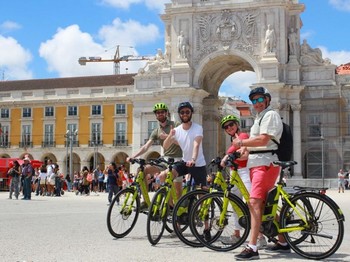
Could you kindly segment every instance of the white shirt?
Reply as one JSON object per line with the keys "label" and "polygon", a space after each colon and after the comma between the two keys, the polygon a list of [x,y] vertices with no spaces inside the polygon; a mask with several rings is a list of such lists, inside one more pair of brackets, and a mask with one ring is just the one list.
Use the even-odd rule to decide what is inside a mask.
{"label": "white shirt", "polygon": [[47,176],[47,173],[39,171],[39,177],[41,180],[45,180]]}
{"label": "white shirt", "polygon": [[[261,134],[266,134],[268,135],[279,143],[283,130],[283,126],[281,118],[279,114],[275,111],[268,107],[263,111],[258,114],[250,131],[250,137],[255,137]],[[249,154],[247,166],[249,168],[259,166],[268,166],[274,161],[278,160],[277,154],[267,153],[260,153],[256,154]],[[256,151],[275,150],[278,148],[277,144],[270,139],[270,140],[266,146],[256,147],[248,147],[248,151]],[[260,124],[261,117],[262,120]]]}
{"label": "white shirt", "polygon": [[[183,160],[187,162],[192,160],[194,144],[194,141],[196,137],[203,137],[203,128],[199,124],[195,123],[192,122],[191,126],[188,130],[184,130],[181,124],[179,126],[175,128],[175,133],[174,137],[176,141],[177,141],[183,152]],[[199,148],[197,158],[195,164],[195,166],[200,167],[207,165],[203,153],[202,142],[199,146]]]}
{"label": "white shirt", "polygon": [[47,166],[47,176],[50,177],[51,177],[51,175],[53,172],[53,168],[52,164],[48,165]]}

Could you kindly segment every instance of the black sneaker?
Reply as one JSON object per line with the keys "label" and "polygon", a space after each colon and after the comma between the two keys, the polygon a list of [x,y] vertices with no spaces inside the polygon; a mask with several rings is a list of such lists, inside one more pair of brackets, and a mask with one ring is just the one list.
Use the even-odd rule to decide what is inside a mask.
{"label": "black sneaker", "polygon": [[203,236],[206,241],[209,242],[211,239],[211,234],[209,229],[205,229],[203,232]]}
{"label": "black sneaker", "polygon": [[238,260],[252,260],[259,259],[259,256],[258,249],[255,253],[252,248],[248,246],[246,246],[239,255],[235,255],[235,259]]}
{"label": "black sneaker", "polygon": [[265,249],[266,252],[273,252],[286,253],[290,253],[291,251],[290,246],[288,245],[284,246],[278,243],[276,243],[276,244],[272,246]]}

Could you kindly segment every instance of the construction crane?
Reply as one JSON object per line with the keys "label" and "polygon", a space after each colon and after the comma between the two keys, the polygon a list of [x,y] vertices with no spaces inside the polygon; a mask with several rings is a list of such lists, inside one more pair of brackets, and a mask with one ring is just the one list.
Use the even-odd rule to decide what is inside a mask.
{"label": "construction crane", "polygon": [[101,59],[103,58],[98,56],[90,57],[80,57],[78,61],[80,65],[84,66],[87,64],[85,63],[94,62],[113,62],[114,64],[114,74],[118,75],[119,73],[120,75],[120,62],[123,61],[127,62],[130,61],[152,60],[153,60],[155,56],[139,56],[127,55],[120,57],[119,54],[119,45],[117,45],[117,48],[114,56],[113,59]]}

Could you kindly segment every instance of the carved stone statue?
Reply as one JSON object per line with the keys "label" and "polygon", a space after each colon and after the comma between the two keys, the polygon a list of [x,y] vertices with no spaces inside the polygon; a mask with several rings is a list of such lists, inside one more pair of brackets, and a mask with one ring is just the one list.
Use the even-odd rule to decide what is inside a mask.
{"label": "carved stone statue", "polygon": [[289,43],[289,47],[290,55],[297,55],[298,53],[298,38],[297,34],[294,30],[294,28],[291,28],[291,30],[288,37]]}
{"label": "carved stone statue", "polygon": [[320,49],[318,48],[311,48],[306,39],[304,39],[302,44],[301,47],[301,64],[306,65],[321,65],[325,62],[324,61],[322,57],[322,53]]}
{"label": "carved stone statue", "polygon": [[171,42],[169,36],[165,44],[165,49],[164,58],[168,61],[170,62],[171,60]]}
{"label": "carved stone statue", "polygon": [[168,62],[166,61],[162,51],[163,50],[159,48],[158,50],[157,48],[157,53],[154,60],[151,60],[146,63],[145,67],[141,68],[138,72],[140,74],[154,74],[158,72],[163,68],[168,65]]}
{"label": "carved stone statue", "polygon": [[179,58],[187,59],[188,57],[188,50],[189,46],[187,37],[185,36],[183,31],[181,31],[179,37],[178,35],[178,40],[177,45],[179,53]]}
{"label": "carved stone statue", "polygon": [[270,24],[269,24],[265,34],[265,42],[264,40],[265,48],[265,54],[274,52],[274,49],[276,45],[276,37],[274,29],[272,28]]}

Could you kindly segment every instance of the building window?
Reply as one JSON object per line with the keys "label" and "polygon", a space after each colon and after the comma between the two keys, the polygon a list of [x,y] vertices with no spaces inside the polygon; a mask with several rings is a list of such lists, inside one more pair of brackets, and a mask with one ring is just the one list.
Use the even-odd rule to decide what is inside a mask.
{"label": "building window", "polygon": [[26,118],[30,118],[31,116],[31,108],[23,108],[22,115],[22,117]]}
{"label": "building window", "polygon": [[50,117],[54,116],[54,107],[50,106],[49,107],[45,107],[45,117]]}
{"label": "building window", "polygon": [[246,120],[245,119],[241,119],[240,123],[241,121],[240,126],[242,128],[246,128]]}
{"label": "building window", "polygon": [[322,136],[321,135],[321,120],[320,115],[310,115],[309,118],[309,136],[316,137]]}
{"label": "building window", "polygon": [[22,138],[21,147],[24,147],[31,146],[31,126],[29,125],[23,125],[22,128]]}
{"label": "building window", "polygon": [[92,115],[101,115],[101,105],[92,105]]}
{"label": "building window", "polygon": [[8,120],[9,116],[9,109],[7,108],[1,108],[1,116],[0,114],[1,118],[7,118]]}
{"label": "building window", "polygon": [[68,116],[76,116],[78,115],[77,110],[77,106],[68,106]]}
{"label": "building window", "polygon": [[92,123],[92,126],[91,131],[92,129],[91,137],[91,141],[90,145],[98,145],[102,144],[101,133],[101,124],[99,123]]}
{"label": "building window", "polygon": [[3,125],[0,124],[0,147],[9,147],[9,126]]}
{"label": "building window", "polygon": [[126,136],[126,123],[124,122],[117,122],[116,125],[116,141],[115,145],[127,145]]}
{"label": "building window", "polygon": [[44,128],[45,129],[44,132],[44,146],[54,146],[54,128],[53,124],[46,124]]}
{"label": "building window", "polygon": [[117,116],[119,114],[126,114],[126,105],[124,104],[116,104],[116,112]]}

